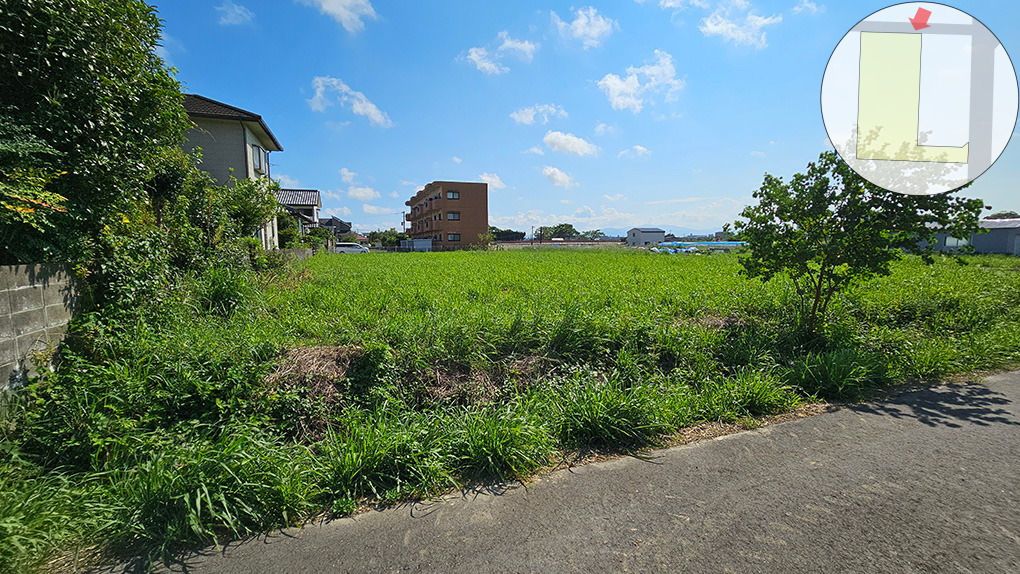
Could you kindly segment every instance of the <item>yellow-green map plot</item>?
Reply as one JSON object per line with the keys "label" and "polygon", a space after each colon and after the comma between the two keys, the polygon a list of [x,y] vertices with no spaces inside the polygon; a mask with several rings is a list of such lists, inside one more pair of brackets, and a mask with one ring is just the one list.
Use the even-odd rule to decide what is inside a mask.
{"label": "yellow-green map plot", "polygon": [[890,160],[952,163],[968,163],[969,144],[959,147],[924,146],[918,144],[922,34],[862,32],[860,40],[860,77],[859,81],[857,159]]}

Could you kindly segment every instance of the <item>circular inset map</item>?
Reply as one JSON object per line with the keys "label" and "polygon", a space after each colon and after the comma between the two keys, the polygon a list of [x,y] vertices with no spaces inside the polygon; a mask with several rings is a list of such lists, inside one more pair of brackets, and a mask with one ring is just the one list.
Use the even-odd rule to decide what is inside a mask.
{"label": "circular inset map", "polygon": [[1017,77],[1010,58],[993,33],[978,20],[955,8],[936,3],[912,2],[892,6],[871,14],[851,29],[838,44],[828,62],[822,82],[821,101],[823,120],[830,141],[842,158],[861,176],[884,189],[912,195],[930,195],[957,189],[986,172],[1004,150],[1016,126],[1018,106]]}

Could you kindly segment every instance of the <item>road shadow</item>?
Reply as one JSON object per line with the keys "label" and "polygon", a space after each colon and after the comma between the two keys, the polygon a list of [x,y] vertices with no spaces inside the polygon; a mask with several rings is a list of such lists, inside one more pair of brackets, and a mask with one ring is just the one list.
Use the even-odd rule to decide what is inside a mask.
{"label": "road shadow", "polygon": [[849,409],[860,414],[873,414],[902,419],[914,419],[930,427],[942,426],[953,428],[961,428],[966,424],[988,426],[1000,424],[1013,425],[1020,425],[1020,418],[1005,407],[1014,403],[1009,398],[982,385],[970,384],[943,387],[906,393],[895,399],[885,402],[851,406]]}

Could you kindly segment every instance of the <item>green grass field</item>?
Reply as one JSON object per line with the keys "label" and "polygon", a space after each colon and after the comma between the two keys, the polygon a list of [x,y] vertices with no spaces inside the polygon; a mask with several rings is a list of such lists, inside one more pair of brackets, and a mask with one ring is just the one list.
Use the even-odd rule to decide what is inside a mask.
{"label": "green grass field", "polygon": [[1020,258],[970,257],[966,266],[946,257],[929,266],[912,257],[895,264],[892,276],[858,286],[833,304],[822,336],[807,335],[798,325],[791,286],[781,280],[766,284],[741,277],[736,255],[664,256],[639,251],[533,251],[317,256],[286,272],[260,276],[215,269],[180,281],[161,298],[129,313],[80,316],[56,373],[42,377],[9,406],[0,429],[0,571],[32,572],[52,557],[83,548],[167,558],[187,548],[285,525],[325,512],[344,514],[366,503],[399,501],[491,481],[521,479],[563,457],[595,451],[628,452],[654,446],[679,429],[704,421],[746,422],[820,399],[858,400],[891,383],[1020,363]]}

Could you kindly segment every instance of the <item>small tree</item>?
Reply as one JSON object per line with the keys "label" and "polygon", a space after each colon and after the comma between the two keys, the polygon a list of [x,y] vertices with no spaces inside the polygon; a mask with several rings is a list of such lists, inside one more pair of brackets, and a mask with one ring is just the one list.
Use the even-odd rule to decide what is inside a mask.
{"label": "small tree", "polygon": [[982,201],[948,194],[913,196],[896,193],[875,186],[856,173],[833,151],[822,153],[817,161],[808,165],[806,174],[795,174],[789,183],[766,173],[762,187],[753,193],[759,204],[744,209],[734,227],[751,250],[741,259],[744,274],[767,281],[778,275],[790,276],[799,299],[799,318],[807,331],[816,332],[834,296],[855,283],[890,273],[890,264],[906,252],[920,253],[926,262],[931,262],[935,235],[940,232],[963,239],[978,231],[980,212],[985,208]]}

